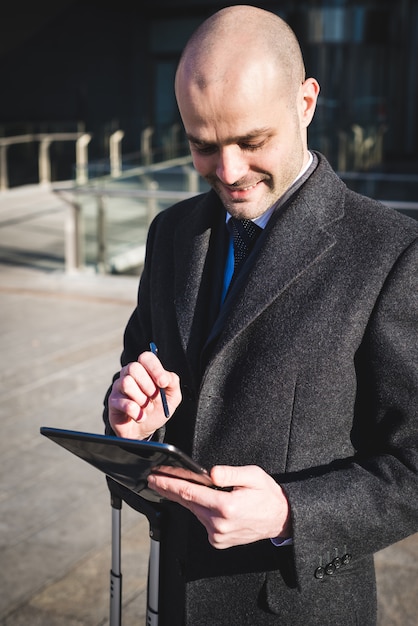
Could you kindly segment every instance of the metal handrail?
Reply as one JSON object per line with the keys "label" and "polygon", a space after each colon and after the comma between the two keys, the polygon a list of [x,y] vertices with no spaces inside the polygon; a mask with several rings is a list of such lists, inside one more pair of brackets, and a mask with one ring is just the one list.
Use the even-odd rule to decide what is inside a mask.
{"label": "metal handrail", "polygon": [[[98,255],[97,266],[101,271],[105,271],[107,252],[106,229],[106,197],[121,198],[136,198],[146,201],[146,219],[148,226],[159,210],[159,201],[176,202],[197,195],[195,175],[189,176],[189,187],[187,191],[169,191],[159,190],[156,183],[151,181],[148,189],[103,189],[88,187],[57,187],[52,190],[58,195],[70,206],[65,229],[65,265],[67,273],[74,273],[83,269],[85,265],[83,239],[84,235],[82,207],[78,196],[92,196],[96,198],[97,214],[96,212],[97,226],[96,230],[98,239],[97,244]],[[139,262],[142,262],[145,250],[144,246],[140,246],[140,255]]]}
{"label": "metal handrail", "polygon": [[[81,132],[71,133],[62,132],[48,133],[33,133],[22,135],[6,137],[0,137],[0,191],[8,190],[9,186],[7,152],[9,147],[16,144],[39,142],[38,167],[40,185],[51,185],[51,167],[49,149],[52,142],[61,141],[76,141],[75,177],[76,183],[82,185],[88,182],[90,165],[89,167],[87,149],[92,137],[91,133]],[[112,133],[109,138],[109,158],[106,163],[112,178],[123,177],[123,164],[121,144],[125,132],[119,129]],[[141,133],[141,156],[144,163],[149,166],[155,157],[152,146],[153,127],[143,129]],[[166,147],[171,159],[177,152],[178,146],[175,142],[178,132],[178,125],[174,125],[171,130],[171,141]]]}
{"label": "metal handrail", "polygon": [[[71,133],[60,132],[58,133],[38,133],[6,137],[0,137],[0,192],[9,189],[9,183],[7,159],[7,150],[12,145],[35,142],[39,142],[38,164],[39,178],[39,184],[48,186],[51,182],[51,167],[49,150],[52,142],[71,141],[75,141],[76,145],[76,153],[77,171],[84,172],[87,165],[87,147],[91,139],[91,135],[83,132],[75,132]],[[81,178],[79,182],[85,182],[85,178]]]}
{"label": "metal handrail", "polygon": [[[71,273],[80,271],[84,266],[82,209],[79,196],[92,196],[96,198],[97,206],[97,220],[98,252],[97,267],[102,271],[106,271],[106,257],[107,245],[105,233],[106,213],[106,207],[105,198],[137,198],[146,201],[146,219],[148,226],[159,210],[159,201],[166,201],[175,202],[195,196],[198,192],[198,179],[196,179],[196,172],[190,168],[188,180],[188,189],[183,191],[169,191],[159,190],[157,183],[151,181],[148,189],[96,188],[88,186],[78,187],[58,187],[53,189],[70,207],[66,228],[66,271]],[[397,201],[389,200],[381,200],[382,203],[401,212],[415,213],[418,220],[418,202]],[[137,245],[138,253],[136,257],[139,264],[143,263],[145,252],[145,243]]]}

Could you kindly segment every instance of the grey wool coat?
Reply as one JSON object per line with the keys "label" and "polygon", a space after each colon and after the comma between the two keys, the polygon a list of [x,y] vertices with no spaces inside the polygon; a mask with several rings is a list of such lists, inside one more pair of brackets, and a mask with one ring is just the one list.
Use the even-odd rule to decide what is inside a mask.
{"label": "grey wool coat", "polygon": [[[207,468],[215,464],[259,465],[283,486],[291,506],[293,546],[276,547],[268,540],[220,551],[210,547],[205,530],[193,516],[176,504],[162,504],[160,622],[162,626],[350,625],[371,626],[377,620],[373,553],[418,531],[418,223],[347,189],[320,153],[315,171],[273,216],[222,308],[218,310],[225,246],[225,212],[213,191],[170,207],[157,216],[149,231],[145,266],[140,283],[138,305],[126,327],[121,364],[134,360],[155,340],[165,367],[179,373],[184,401],[157,437],[180,447]],[[135,508],[135,498],[123,491],[124,499]]]}

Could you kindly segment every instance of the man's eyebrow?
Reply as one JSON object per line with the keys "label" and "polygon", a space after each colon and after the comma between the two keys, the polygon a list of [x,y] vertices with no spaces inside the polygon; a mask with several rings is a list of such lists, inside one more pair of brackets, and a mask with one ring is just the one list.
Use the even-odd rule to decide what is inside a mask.
{"label": "man's eyebrow", "polygon": [[[264,128],[255,129],[244,135],[234,136],[228,137],[221,143],[225,145],[232,144],[238,144],[247,142],[261,137],[262,136],[267,136],[271,134],[271,129],[268,127],[262,127]],[[216,145],[217,142],[213,142],[197,137],[190,133],[186,133],[187,139],[192,143],[196,145]]]}

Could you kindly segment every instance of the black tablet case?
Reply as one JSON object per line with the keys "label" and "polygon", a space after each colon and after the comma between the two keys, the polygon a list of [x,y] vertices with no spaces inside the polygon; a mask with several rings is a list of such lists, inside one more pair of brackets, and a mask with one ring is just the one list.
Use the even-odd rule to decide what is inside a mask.
{"label": "black tablet case", "polygon": [[173,445],[159,442],[135,440],[106,435],[48,427],[40,427],[40,433],[98,469],[108,476],[142,497],[152,502],[159,502],[163,498],[148,487],[147,478],[151,471],[157,471],[203,484],[207,486],[213,486],[207,471],[196,463],[187,455]]}

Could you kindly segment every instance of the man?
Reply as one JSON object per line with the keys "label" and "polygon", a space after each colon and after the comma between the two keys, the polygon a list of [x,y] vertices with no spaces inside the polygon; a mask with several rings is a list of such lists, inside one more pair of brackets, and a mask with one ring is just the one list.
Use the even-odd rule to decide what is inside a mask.
{"label": "man", "polygon": [[[107,432],[130,438],[163,440],[177,445],[210,471],[216,486],[234,486],[232,491],[215,490],[174,478],[150,475],[149,486],[167,499],[162,516],[160,623],[167,625],[216,626],[376,624],[376,606],[373,553],[418,530],[417,331],[417,297],[418,223],[348,190],[321,154],[308,151],[307,129],[313,117],[319,90],[317,80],[305,78],[302,56],[295,35],[281,19],[269,12],[251,6],[233,6],[217,12],[194,33],[180,60],[175,83],[176,96],[196,169],[214,189],[163,211],[151,224],[137,307],[126,327],[122,365],[107,396],[105,412]],[[231,235],[242,226],[232,218],[249,220],[261,227],[256,243],[235,244],[253,249],[232,278]],[[158,388],[165,390],[171,418],[165,418]],[[158,344],[161,361],[148,348],[150,340]]]}

